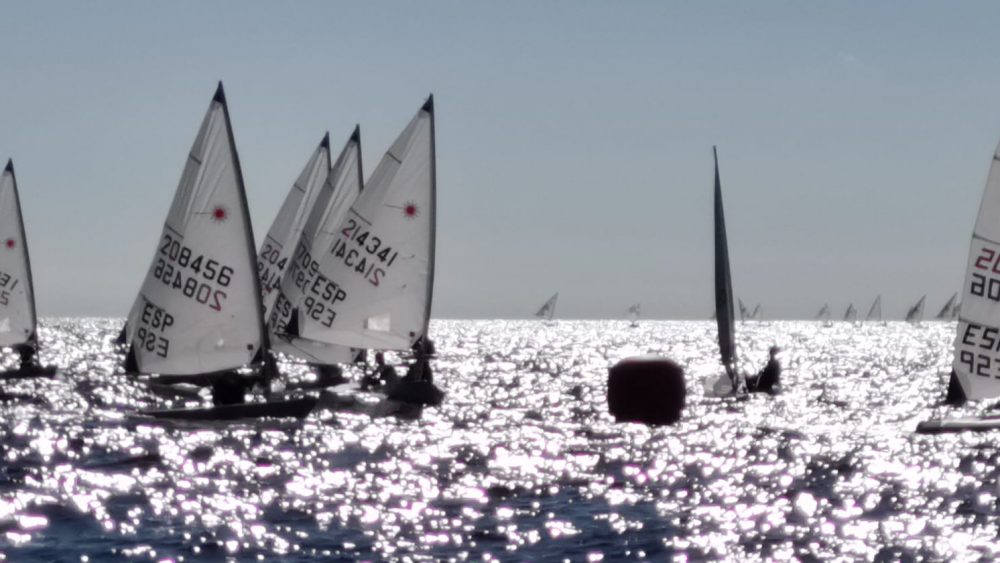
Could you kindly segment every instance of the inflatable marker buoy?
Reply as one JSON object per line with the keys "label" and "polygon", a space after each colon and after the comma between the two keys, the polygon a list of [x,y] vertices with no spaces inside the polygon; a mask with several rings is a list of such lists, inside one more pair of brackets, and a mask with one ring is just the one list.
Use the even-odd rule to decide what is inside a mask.
{"label": "inflatable marker buoy", "polygon": [[607,396],[609,411],[619,422],[640,422],[652,425],[671,424],[678,421],[685,405],[686,389],[683,369],[674,361],[664,358],[652,356],[625,358],[609,369],[608,388]]}

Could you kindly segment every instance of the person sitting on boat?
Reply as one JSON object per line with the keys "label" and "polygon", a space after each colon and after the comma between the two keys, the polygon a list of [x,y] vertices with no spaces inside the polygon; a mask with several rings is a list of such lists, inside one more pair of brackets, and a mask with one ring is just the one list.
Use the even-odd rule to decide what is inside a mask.
{"label": "person sitting on boat", "polygon": [[764,392],[772,394],[777,392],[776,388],[780,383],[781,366],[776,354],[780,353],[780,348],[776,346],[772,346],[769,350],[769,360],[763,369],[756,375],[747,378],[747,387],[750,392]]}
{"label": "person sitting on boat", "polygon": [[211,387],[213,402],[214,406],[237,405],[245,403],[245,395],[247,387],[247,383],[244,378],[235,372],[228,372],[213,379]]}
{"label": "person sitting on boat", "polygon": [[16,346],[16,351],[19,353],[20,365],[19,369],[22,371],[33,371],[40,368],[36,358],[36,349],[34,343],[24,343]]}
{"label": "person sitting on boat", "polygon": [[398,376],[394,367],[385,363],[384,355],[381,351],[375,354],[376,367],[374,372],[366,377],[362,386],[366,388],[377,387],[398,381]]}
{"label": "person sitting on boat", "polygon": [[426,357],[418,357],[409,367],[402,381],[411,382],[420,382],[433,383],[433,378],[431,369],[429,363],[429,359]]}

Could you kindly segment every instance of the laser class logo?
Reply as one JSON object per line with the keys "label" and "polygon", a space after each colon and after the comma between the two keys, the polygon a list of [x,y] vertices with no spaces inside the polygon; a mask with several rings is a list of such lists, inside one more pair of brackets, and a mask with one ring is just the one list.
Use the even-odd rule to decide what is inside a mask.
{"label": "laser class logo", "polygon": [[5,240],[5,245],[8,250],[13,250],[17,245],[17,244],[14,238],[9,238]]}
{"label": "laser class logo", "polygon": [[229,217],[229,212],[224,206],[218,205],[213,208],[211,212],[211,217],[213,221],[218,223],[225,222]]}
{"label": "laser class logo", "polygon": [[414,219],[419,215],[419,211],[417,205],[411,201],[406,203],[403,207],[403,212],[404,216],[408,219]]}

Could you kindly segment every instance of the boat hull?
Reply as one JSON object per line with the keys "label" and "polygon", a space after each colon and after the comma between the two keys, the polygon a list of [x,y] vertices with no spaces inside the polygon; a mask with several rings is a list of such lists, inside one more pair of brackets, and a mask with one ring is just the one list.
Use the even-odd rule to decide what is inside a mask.
{"label": "boat hull", "polygon": [[973,417],[968,418],[934,419],[920,422],[917,427],[916,432],[922,434],[954,433],[968,431],[984,431],[1000,429],[1000,418],[992,417],[977,418]]}
{"label": "boat hull", "polygon": [[440,405],[443,400],[445,393],[431,383],[419,381],[420,382],[410,382],[402,380],[391,383],[382,390],[387,398],[396,401],[414,404],[433,406]]}
{"label": "boat hull", "polygon": [[313,409],[317,403],[317,398],[304,398],[292,400],[217,406],[205,408],[158,410],[143,410],[140,414],[156,418],[169,419],[211,421],[216,420],[234,420],[252,418],[305,418]]}
{"label": "boat hull", "polygon": [[42,377],[53,377],[57,370],[57,366],[53,365],[38,367],[26,370],[22,369],[17,369],[0,372],[0,380],[9,380],[24,379]]}

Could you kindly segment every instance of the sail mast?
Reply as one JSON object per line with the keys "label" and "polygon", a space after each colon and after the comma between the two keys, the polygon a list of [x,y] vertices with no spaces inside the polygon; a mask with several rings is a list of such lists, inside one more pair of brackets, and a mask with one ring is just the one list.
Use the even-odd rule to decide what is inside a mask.
{"label": "sail mast", "polygon": [[428,265],[428,275],[425,318],[422,338],[426,342],[429,332],[429,326],[434,285],[436,249],[436,153],[435,120],[433,100],[433,94],[430,94],[422,109],[430,115],[430,192],[429,196],[430,206],[430,223]]}
{"label": "sail mast", "polygon": [[714,192],[714,227],[715,249],[715,300],[717,315],[718,335],[721,359],[735,389],[736,383],[736,352],[734,328],[734,306],[732,294],[732,289],[721,187],[721,182],[718,163],[717,148],[713,145],[713,153],[715,177]]}
{"label": "sail mast", "polygon": [[[245,227],[244,231],[246,239],[245,249],[248,254],[249,265],[257,265],[256,246],[249,214],[244,179],[231,125],[231,121],[222,83],[220,79],[214,100],[221,104],[225,119],[224,119],[232,156],[237,182],[237,190],[240,200],[240,206]],[[259,276],[255,269],[252,276],[252,283],[254,288],[256,315],[260,332],[260,343],[259,356],[262,363],[267,366],[270,347],[268,334],[265,324],[261,285]]]}

